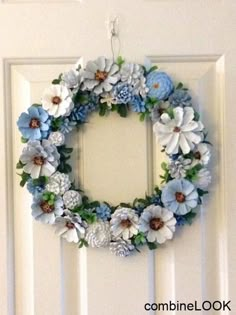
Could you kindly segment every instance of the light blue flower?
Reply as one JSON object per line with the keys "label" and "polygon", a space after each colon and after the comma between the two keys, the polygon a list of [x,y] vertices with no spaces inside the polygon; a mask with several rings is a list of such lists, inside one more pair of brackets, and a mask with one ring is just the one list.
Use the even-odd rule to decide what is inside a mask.
{"label": "light blue flower", "polygon": [[183,215],[189,212],[194,208],[197,206],[199,197],[196,189],[192,183],[185,179],[175,179],[170,181],[169,181],[163,189],[161,198],[164,205],[167,208],[177,215]]}
{"label": "light blue flower", "polygon": [[180,106],[181,107],[191,106],[192,104],[191,100],[191,96],[189,95],[187,91],[180,89],[176,89],[174,93],[170,95],[169,100],[171,106],[176,107]]}
{"label": "light blue flower", "polygon": [[32,211],[32,216],[37,220],[43,223],[50,224],[54,224],[57,217],[61,216],[63,213],[63,201],[61,197],[56,195],[52,205],[49,201],[43,199],[43,194],[36,194],[34,197],[32,207],[31,205]]}
{"label": "light blue flower", "polygon": [[111,216],[111,210],[109,206],[103,203],[98,207],[97,206],[96,211],[98,218],[99,218],[105,221],[106,220],[110,218]]}
{"label": "light blue flower", "polygon": [[130,103],[131,107],[131,110],[134,112],[145,112],[146,110],[145,102],[140,96],[136,95],[132,98],[132,99]]}
{"label": "light blue flower", "polygon": [[35,194],[43,192],[44,188],[45,189],[44,185],[36,185],[33,183],[33,179],[29,179],[27,183],[27,189],[32,195],[36,195]]}
{"label": "light blue flower", "polygon": [[25,139],[34,140],[39,140],[47,137],[49,132],[50,125],[50,121],[48,113],[40,106],[32,106],[28,109],[28,113],[22,113],[19,118],[17,122],[18,127],[22,135]]}
{"label": "light blue flower", "polygon": [[169,96],[173,90],[174,87],[171,79],[167,74],[163,72],[154,71],[149,74],[148,74],[146,82],[147,87],[149,88],[148,95],[150,97],[156,98],[160,100],[166,100]]}
{"label": "light blue flower", "polygon": [[63,122],[60,127],[60,132],[62,132],[64,134],[70,133],[74,128],[76,126],[76,122],[72,121],[71,121],[67,118],[66,117],[63,121]]}
{"label": "light blue flower", "polygon": [[75,106],[71,113],[69,119],[72,121],[78,122],[82,122],[83,123],[87,121],[89,115],[92,111],[96,110],[96,105],[93,103],[89,103],[85,105]]}
{"label": "light blue flower", "polygon": [[132,92],[133,90],[132,86],[128,84],[124,83],[118,83],[114,88],[113,94],[114,96],[115,102],[118,104],[126,104],[130,102],[132,100],[133,96]]}

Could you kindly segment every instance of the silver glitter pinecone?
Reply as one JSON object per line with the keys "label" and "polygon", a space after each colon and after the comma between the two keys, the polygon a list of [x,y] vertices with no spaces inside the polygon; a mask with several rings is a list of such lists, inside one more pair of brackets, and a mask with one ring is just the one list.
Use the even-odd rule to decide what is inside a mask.
{"label": "silver glitter pinecone", "polygon": [[186,172],[190,167],[191,169],[191,159],[186,159],[182,156],[179,156],[177,160],[172,160],[169,164],[168,166],[171,177],[176,179],[180,179],[185,177],[186,176]]}
{"label": "silver glitter pinecone", "polygon": [[51,132],[48,139],[56,146],[60,146],[64,144],[65,142],[65,138],[64,134],[58,131],[54,132]]}
{"label": "silver glitter pinecone", "polygon": [[77,206],[81,205],[82,201],[82,198],[78,191],[70,190],[64,193],[66,194],[63,195],[63,199],[65,207],[69,209],[73,209]]}
{"label": "silver glitter pinecone", "polygon": [[57,195],[61,195],[65,194],[66,191],[68,191],[71,185],[71,182],[68,175],[57,171],[57,172],[52,175],[49,179],[49,181],[47,185],[46,184],[46,189],[51,192],[52,192]]}
{"label": "silver glitter pinecone", "polygon": [[130,239],[129,241],[125,241],[121,239],[115,241],[110,243],[110,251],[117,256],[121,257],[125,257],[129,256],[134,249],[135,247],[132,245]]}
{"label": "silver glitter pinecone", "polygon": [[85,238],[89,245],[89,246],[94,247],[106,247],[109,245],[111,238],[110,230],[110,226],[108,222],[104,222],[100,220],[100,221],[94,223],[90,225],[89,226],[86,232],[86,236]]}

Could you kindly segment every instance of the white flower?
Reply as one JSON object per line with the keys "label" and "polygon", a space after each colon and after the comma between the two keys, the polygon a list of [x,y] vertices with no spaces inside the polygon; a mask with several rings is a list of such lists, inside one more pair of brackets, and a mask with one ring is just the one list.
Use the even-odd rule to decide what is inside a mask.
{"label": "white flower", "polygon": [[194,159],[192,163],[193,167],[194,166],[198,164],[207,165],[210,159],[211,155],[210,151],[206,143],[200,143],[194,148],[193,153]]}
{"label": "white flower", "polygon": [[199,144],[202,139],[201,135],[198,133],[203,130],[203,124],[199,121],[194,121],[194,112],[193,108],[189,107],[175,107],[173,111],[174,118],[172,118],[166,113],[162,114],[160,123],[158,120],[153,127],[155,133],[158,137],[161,145],[165,147],[166,154],[177,154],[180,148],[183,154],[187,154],[194,148],[195,144]]}
{"label": "white flower", "polygon": [[115,241],[112,241],[110,244],[110,251],[115,255],[119,257],[126,257],[130,255],[135,248],[132,244],[130,240],[126,240],[126,241],[120,238]]}
{"label": "white flower", "polygon": [[133,90],[134,94],[139,94],[143,97],[145,97],[147,92],[148,92],[148,88],[146,85],[146,79],[143,74],[143,69],[139,64],[131,63],[125,63],[121,66],[120,75],[121,81],[133,86]]}
{"label": "white flower", "polygon": [[111,225],[111,230],[113,238],[117,238],[121,237],[125,240],[127,240],[138,233],[138,217],[134,210],[129,208],[119,208],[112,214],[110,223]]}
{"label": "white flower", "polygon": [[192,163],[191,159],[186,159],[182,156],[180,156],[175,160],[170,160],[170,162],[168,165],[168,167],[170,174],[172,178],[178,178],[176,179],[184,178],[186,175],[186,171],[191,168],[191,163]]}
{"label": "white flower", "polygon": [[163,113],[170,105],[168,101],[159,101],[153,108],[151,112],[151,118],[153,123],[156,123],[160,118]]}
{"label": "white flower", "polygon": [[64,144],[65,142],[65,135],[59,131],[55,131],[57,132],[51,132],[49,136],[48,140],[52,141],[50,142],[57,146],[60,146]]}
{"label": "white flower", "polygon": [[206,168],[202,168],[197,174],[195,180],[194,178],[193,183],[197,188],[204,189],[208,187],[208,186],[211,182],[211,177],[210,173]]}
{"label": "white flower", "polygon": [[23,170],[27,173],[31,175],[31,177],[35,179],[41,176],[51,176],[55,172],[57,167],[59,164],[59,160],[60,156],[55,145],[52,144],[49,140],[43,139],[41,142],[37,140],[29,141],[26,146],[23,150],[21,157],[20,155],[20,160],[24,165]]}
{"label": "white flower", "polygon": [[100,220],[88,226],[88,228],[86,232],[86,236],[85,239],[91,247],[107,247],[109,244],[111,239],[110,226],[108,222],[105,222]]}
{"label": "white flower", "polygon": [[113,93],[109,92],[101,94],[100,104],[101,102],[101,104],[106,103],[109,108],[111,108],[113,104],[116,104],[116,100]]}
{"label": "white flower", "polygon": [[185,179],[175,179],[168,182],[163,189],[162,192],[161,198],[162,202],[166,208],[179,215],[184,215],[189,212],[197,206],[199,196],[196,189],[193,184],[189,181]]}
{"label": "white flower", "polygon": [[70,211],[66,211],[64,212],[68,214],[64,217],[58,217],[55,222],[56,226],[56,234],[64,238],[69,242],[71,242],[78,243],[81,238],[84,238],[86,224],[84,223],[79,215],[73,215]]}
{"label": "white flower", "polygon": [[49,179],[49,181],[47,185],[46,186],[47,191],[53,192],[54,194],[59,195],[63,195],[70,187],[71,186],[71,182],[68,175],[57,171],[57,172],[52,175]]}
{"label": "white flower", "polygon": [[104,57],[100,57],[93,61],[89,61],[86,66],[85,70],[82,75],[84,81],[83,84],[83,89],[86,90],[92,91],[97,95],[102,93],[103,92],[108,92],[112,90],[113,85],[118,82],[119,77],[119,73],[118,75],[119,68],[117,64],[116,64],[111,60]]}
{"label": "white flower", "polygon": [[61,80],[62,78],[62,84],[64,84],[67,88],[72,89],[74,89],[78,87],[81,82],[81,77],[79,71],[72,69],[63,74]]}
{"label": "white flower", "polygon": [[74,209],[77,205],[78,206],[82,204],[82,198],[79,192],[72,190],[68,190],[63,196],[63,200],[66,208],[70,209]]}
{"label": "white flower", "polygon": [[166,209],[156,205],[151,205],[145,208],[140,218],[140,223],[139,230],[147,235],[148,242],[156,242],[160,244],[164,243],[167,240],[172,239],[173,235],[175,231],[176,220],[174,217],[172,212]]}
{"label": "white flower", "polygon": [[71,94],[67,87],[57,84],[59,85],[52,85],[44,91],[42,98],[42,107],[51,115],[57,118],[57,117],[62,116],[68,116],[73,108],[75,106],[74,105],[71,98]]}

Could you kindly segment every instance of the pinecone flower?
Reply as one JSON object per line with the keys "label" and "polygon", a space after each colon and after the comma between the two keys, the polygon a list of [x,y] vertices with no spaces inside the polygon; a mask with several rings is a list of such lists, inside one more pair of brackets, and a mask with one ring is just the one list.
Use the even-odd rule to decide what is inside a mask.
{"label": "pinecone flower", "polygon": [[61,195],[65,194],[66,191],[68,191],[71,185],[71,182],[68,175],[57,171],[57,172],[52,175],[49,179],[49,183],[46,186],[47,191],[53,192],[53,193],[57,195]]}
{"label": "pinecone flower", "polygon": [[179,156],[177,160],[171,160],[171,161],[168,166],[169,171],[172,178],[181,179],[179,178],[184,178],[186,175],[186,171],[191,168],[191,163],[192,163],[191,159],[185,159],[183,156]]}
{"label": "pinecone flower", "polygon": [[107,247],[109,244],[111,239],[110,226],[108,222],[105,222],[100,220],[90,225],[89,226],[86,233],[86,237],[85,238],[89,245],[89,246],[94,247]]}
{"label": "pinecone flower", "polygon": [[69,209],[73,209],[77,206],[81,205],[82,201],[82,198],[79,192],[72,190],[67,190],[63,196],[63,199],[65,207]]}
{"label": "pinecone flower", "polygon": [[51,132],[49,136],[48,140],[50,140],[52,144],[54,144],[56,146],[60,146],[64,144],[65,140],[65,136],[62,132],[58,131],[54,132]]}
{"label": "pinecone flower", "polygon": [[125,257],[129,256],[134,249],[135,249],[134,245],[131,244],[131,241],[126,241],[122,239],[119,239],[115,241],[110,243],[110,251],[115,255],[121,257]]}

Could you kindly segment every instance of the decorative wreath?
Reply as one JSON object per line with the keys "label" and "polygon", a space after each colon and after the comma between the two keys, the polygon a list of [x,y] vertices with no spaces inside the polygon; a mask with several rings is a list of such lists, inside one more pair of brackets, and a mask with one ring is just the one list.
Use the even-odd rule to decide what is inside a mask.
{"label": "decorative wreath", "polygon": [[[190,224],[198,211],[207,187],[212,179],[206,167],[210,158],[209,143],[206,139],[207,134],[197,112],[192,105],[192,99],[186,87],[181,83],[174,85],[171,78],[164,72],[158,71],[156,66],[143,66],[139,64],[126,62],[119,56],[116,62],[100,56],[94,61],[89,61],[84,69],[77,65],[71,70],[60,75],[58,79],[52,80],[52,85],[44,91],[40,104],[34,104],[28,108],[28,112],[20,115],[17,124],[22,136],[22,142],[26,143],[16,167],[22,170],[20,186],[27,184],[27,189],[33,195],[32,214],[36,220],[55,226],[57,233],[68,241],[78,243],[79,248],[84,246],[99,247],[109,247],[112,253],[118,256],[127,256],[144,245],[153,250],[172,238],[176,229],[186,224]],[[156,187],[152,195],[147,195],[143,198],[137,198],[131,203],[122,203],[113,206],[107,202],[92,201],[72,182],[68,174],[73,170],[68,162],[73,149],[65,145],[65,136],[77,126],[78,130],[88,119],[89,114],[97,110],[100,116],[105,116],[111,111],[117,112],[121,117],[127,117],[129,111],[137,112],[141,121],[151,119],[153,123],[153,130],[169,160],[161,164],[163,171],[161,188]]]}

